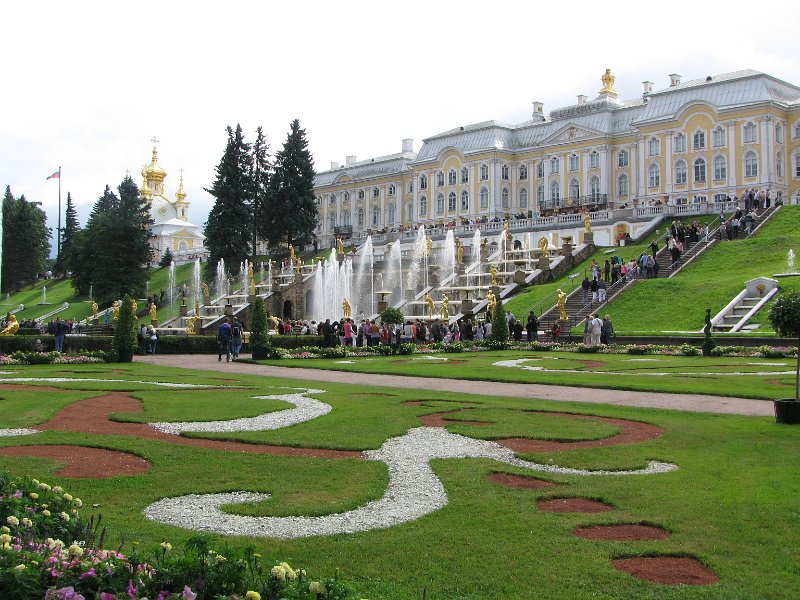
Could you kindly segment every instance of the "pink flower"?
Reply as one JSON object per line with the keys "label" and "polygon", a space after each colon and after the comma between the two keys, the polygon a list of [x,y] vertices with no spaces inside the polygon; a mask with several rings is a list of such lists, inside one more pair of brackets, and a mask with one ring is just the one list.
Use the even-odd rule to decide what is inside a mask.
{"label": "pink flower", "polygon": [[83,579],[91,577],[96,577],[96,573],[94,569],[95,568],[91,568],[86,572],[82,574],[81,574],[79,579]]}
{"label": "pink flower", "polygon": [[103,592],[101,592],[100,596],[100,600],[116,600],[116,595],[111,593]]}
{"label": "pink flower", "polygon": [[192,591],[188,586],[185,586],[183,591],[182,598],[185,600],[194,600],[197,596],[197,594],[193,592]]}

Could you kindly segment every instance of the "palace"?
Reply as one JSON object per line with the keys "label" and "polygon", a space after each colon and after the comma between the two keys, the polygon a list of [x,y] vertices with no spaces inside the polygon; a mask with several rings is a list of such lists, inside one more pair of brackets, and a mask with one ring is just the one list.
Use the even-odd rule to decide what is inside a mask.
{"label": "palace", "polygon": [[175,262],[207,258],[208,252],[204,247],[204,237],[199,226],[189,222],[189,201],[183,187],[183,172],[174,201],[166,196],[164,183],[167,173],[158,163],[157,150],[153,147],[151,162],[141,170],[143,181],[140,191],[140,196],[148,201],[153,221],[151,245],[153,250],[154,260],[158,261],[168,248],[173,255]]}
{"label": "palace", "polygon": [[413,152],[413,140],[403,140],[401,152],[361,161],[348,155],[344,167],[332,162],[330,170],[318,173],[314,182],[320,219],[315,233],[323,246],[332,246],[337,238],[358,240],[371,233],[393,233],[424,226],[452,226],[517,217],[531,219],[556,214],[640,206],[702,204],[708,213],[715,203],[740,196],[746,190],[756,188],[773,200],[800,197],[800,88],[764,73],[746,70],[682,82],[680,75],[671,74],[669,87],[655,92],[652,82],[645,81],[641,98],[620,100],[610,69],[601,77],[602,87],[593,101],[581,94],[574,105],[555,109],[546,116],[542,103],[534,101],[532,119],[516,125],[490,121],[461,126],[423,140],[419,153]]}

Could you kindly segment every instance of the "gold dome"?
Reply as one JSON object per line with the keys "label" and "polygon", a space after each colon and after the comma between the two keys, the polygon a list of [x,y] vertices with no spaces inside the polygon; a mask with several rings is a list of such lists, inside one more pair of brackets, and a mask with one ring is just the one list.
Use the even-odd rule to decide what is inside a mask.
{"label": "gold dome", "polygon": [[157,158],[157,151],[155,147],[153,149],[151,163],[142,170],[142,175],[146,181],[151,179],[162,180],[166,177],[167,173],[158,163]]}
{"label": "gold dome", "polygon": [[181,171],[179,187],[175,195],[177,202],[183,202],[187,195],[184,190],[183,185],[183,172],[182,174],[183,168]]}

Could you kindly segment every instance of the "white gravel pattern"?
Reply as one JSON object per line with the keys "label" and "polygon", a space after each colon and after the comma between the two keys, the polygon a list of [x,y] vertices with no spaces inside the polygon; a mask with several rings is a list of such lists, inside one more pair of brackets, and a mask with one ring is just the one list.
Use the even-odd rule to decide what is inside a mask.
{"label": "white gravel pattern", "polygon": [[526,365],[522,363],[538,359],[529,359],[519,359],[499,361],[492,363],[495,366],[513,368],[532,371],[554,373],[569,373],[614,375],[627,376],[733,376],[737,377],[748,376],[794,375],[795,371],[778,371],[726,372],[655,372],[651,371],[645,372],[630,372],[600,371],[573,369],[551,369],[544,367]]}
{"label": "white gravel pattern", "polygon": [[34,429],[20,428],[0,429],[0,437],[8,437],[30,435],[35,434],[40,432]]}
{"label": "white gravel pattern", "polygon": [[677,470],[677,465],[651,461],[645,469],[628,471],[593,471],[533,463],[516,458],[512,451],[494,442],[474,439],[450,433],[444,428],[421,427],[412,429],[405,435],[387,440],[379,450],[365,452],[368,459],[384,462],[389,468],[389,486],[383,497],[350,511],[319,517],[256,517],[228,514],[221,510],[222,505],[266,500],[270,494],[243,492],[184,496],[163,499],[147,507],[144,512],[148,519],[188,529],[228,535],[243,535],[286,539],[359,532],[390,527],[418,519],[445,506],[448,500],[444,487],[430,466],[430,459],[469,458],[487,458],[525,469],[553,474],[597,476],[646,475]]}
{"label": "white gravel pattern", "polygon": [[180,388],[217,388],[222,386],[216,385],[179,383],[117,379],[70,378],[58,378],[54,377],[46,378],[18,377],[16,378],[0,378],[0,384],[7,383],[29,383],[33,382],[52,383],[77,382],[85,382],[104,383],[109,382],[147,384],[161,387]]}
{"label": "white gravel pattern", "polygon": [[279,400],[294,405],[294,408],[272,412],[253,417],[228,420],[197,422],[166,422],[148,423],[151,427],[168,434],[179,434],[183,432],[233,432],[273,430],[293,425],[314,419],[329,413],[333,409],[330,405],[315,399],[306,397],[306,394],[322,394],[325,390],[297,388],[289,388],[299,390],[289,394],[258,396],[252,396],[256,400]]}

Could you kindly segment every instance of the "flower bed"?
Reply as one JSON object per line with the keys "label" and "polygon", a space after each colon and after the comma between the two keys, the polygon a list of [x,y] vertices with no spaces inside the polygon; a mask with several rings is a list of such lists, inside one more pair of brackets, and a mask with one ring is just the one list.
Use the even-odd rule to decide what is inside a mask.
{"label": "flower bed", "polygon": [[113,362],[116,360],[116,352],[110,351],[96,350],[77,355],[54,352],[31,352],[19,351],[13,352],[10,356],[0,355],[0,365],[26,365],[49,364],[83,364]]}
{"label": "flower bed", "polygon": [[49,600],[85,600],[93,597],[102,600],[187,600],[220,599],[271,600],[280,598],[346,600],[357,598],[344,583],[334,578],[323,581],[311,581],[306,572],[282,562],[270,568],[251,547],[240,550],[226,548],[224,555],[211,548],[207,536],[197,536],[187,540],[185,552],[176,552],[168,541],[148,553],[141,551],[135,542],[129,552],[102,549],[105,528],[101,528],[101,518],[85,520],[80,513],[83,502],[58,487],[27,478],[12,478],[5,472],[0,472],[0,584],[3,600],[27,600],[38,598]]}

